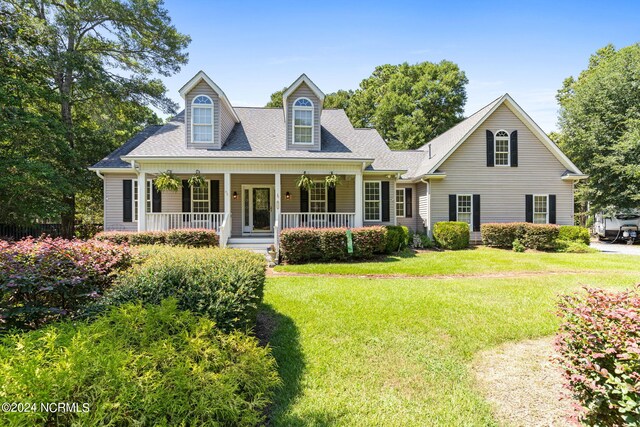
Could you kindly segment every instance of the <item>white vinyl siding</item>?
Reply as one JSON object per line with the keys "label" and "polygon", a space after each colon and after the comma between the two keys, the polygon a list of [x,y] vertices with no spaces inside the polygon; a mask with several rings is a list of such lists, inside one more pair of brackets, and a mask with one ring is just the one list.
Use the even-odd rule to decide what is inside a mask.
{"label": "white vinyl siding", "polygon": [[464,222],[468,223],[472,228],[472,217],[473,213],[472,204],[472,195],[457,195],[457,221]]}
{"label": "white vinyl siding", "polygon": [[[287,97],[286,114],[286,127],[287,149],[294,150],[321,150],[321,128],[320,124],[321,106],[321,101],[315,94],[307,84],[303,82]],[[309,118],[311,118],[311,128],[295,126],[296,115],[295,111],[303,111],[293,106],[298,99],[306,99],[310,101],[313,106],[306,111],[310,111],[310,115],[307,113],[298,116],[298,123],[309,123]],[[296,129],[299,129],[297,144],[295,137]],[[309,129],[311,133],[309,137]]]}
{"label": "white vinyl siding", "polygon": [[401,189],[396,189],[396,197],[395,201],[396,213],[396,217],[404,217],[405,215],[405,189],[403,188],[399,188]]}
{"label": "white vinyl siding", "polygon": [[549,214],[548,205],[548,195],[533,195],[533,223],[538,224],[548,224],[548,212]]}
{"label": "white vinyl siding", "polygon": [[364,181],[364,221],[381,221],[381,181]]}

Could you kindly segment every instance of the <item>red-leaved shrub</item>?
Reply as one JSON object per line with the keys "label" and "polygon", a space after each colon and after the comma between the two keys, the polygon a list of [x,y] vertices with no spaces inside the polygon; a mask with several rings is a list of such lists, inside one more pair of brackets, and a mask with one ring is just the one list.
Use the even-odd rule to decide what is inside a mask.
{"label": "red-leaved shrub", "polygon": [[579,294],[564,296],[559,305],[559,314],[563,319],[556,345],[567,386],[573,396],[582,406],[581,418],[587,425],[610,426],[640,426],[640,286],[633,290],[624,292],[614,292],[597,289],[586,289],[586,295]]}
{"label": "red-leaved shrub", "polygon": [[287,262],[293,264],[317,261],[337,261],[351,259],[371,259],[374,255],[384,253],[386,242],[386,229],[381,226],[351,228],[353,239],[353,253],[349,254],[347,248],[346,228],[328,228],[324,229],[298,228],[285,229],[280,234],[280,248],[283,259]]}
{"label": "red-leaved shrub", "polygon": [[37,239],[29,238],[11,243],[0,240],[0,329],[16,328],[25,329],[36,328],[47,322],[71,315],[90,301],[101,295],[104,290],[110,286],[117,272],[129,267],[134,259],[130,247],[94,240],[83,241],[79,240],[52,239],[47,237]]}

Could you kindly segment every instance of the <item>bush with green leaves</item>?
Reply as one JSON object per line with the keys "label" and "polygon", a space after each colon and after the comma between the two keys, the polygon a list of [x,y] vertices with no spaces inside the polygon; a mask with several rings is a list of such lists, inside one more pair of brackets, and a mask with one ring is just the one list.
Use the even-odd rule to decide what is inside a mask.
{"label": "bush with green leaves", "polygon": [[565,225],[559,226],[558,241],[568,241],[582,243],[589,246],[591,237],[588,229],[584,227],[579,226]]}
{"label": "bush with green leaves", "polygon": [[640,286],[632,290],[623,292],[615,292],[598,289],[586,289],[586,293],[580,293],[564,296],[559,305],[559,314],[562,320],[556,346],[567,387],[582,408],[581,419],[586,425],[599,426],[640,426]]}
{"label": "bush with green leaves", "polygon": [[523,237],[527,223],[519,222],[514,222],[512,223],[489,223],[481,224],[481,236],[483,244],[491,247],[508,248],[512,248],[514,241]]}
{"label": "bush with green leaves", "polygon": [[410,232],[407,226],[385,226],[386,232],[385,238],[386,242],[385,245],[385,252],[390,253],[397,252],[407,247],[409,243],[410,236]]}
{"label": "bush with green leaves", "polygon": [[552,224],[537,224],[518,222],[512,223],[487,223],[481,225],[481,233],[483,244],[493,247],[509,248],[513,248],[515,239],[519,241],[526,249],[543,250],[555,250],[557,246],[556,244],[560,231],[564,227],[568,227],[565,233],[573,239],[576,236],[583,236],[582,231],[575,231],[569,226],[560,226]]}
{"label": "bush with green leaves", "polygon": [[470,239],[470,233],[469,224],[465,222],[450,221],[448,222],[439,222],[434,224],[433,235],[435,243],[442,249],[457,250],[468,248]]}
{"label": "bush with green leaves", "polygon": [[168,299],[158,306],[145,307],[139,304],[129,304],[113,309],[93,322],[67,322],[50,325],[38,331],[6,336],[1,339],[0,358],[3,362],[0,377],[2,401],[28,403],[73,402],[89,404],[87,412],[0,412],[0,426],[17,426],[188,425],[261,425],[264,421],[264,411],[279,383],[275,361],[268,347],[261,347],[256,339],[238,331],[227,334],[220,331],[213,320],[177,309],[177,301]]}
{"label": "bush with green leaves", "polygon": [[527,223],[524,229],[524,234],[519,238],[524,246],[529,249],[540,250],[554,250],[556,246],[556,241],[558,237],[559,230],[559,226],[552,224],[535,224]]}
{"label": "bush with green leaves", "polygon": [[170,250],[156,251],[147,261],[124,274],[104,296],[87,310],[88,314],[99,313],[110,307],[136,301],[140,301],[146,304],[158,304],[167,297],[176,297],[179,308],[209,317],[224,331],[236,329],[246,330],[254,327],[258,309],[263,297],[266,263],[262,255],[242,250],[226,249],[199,249],[171,248]]}
{"label": "bush with green leaves", "polygon": [[555,251],[563,253],[595,253],[599,251],[581,242],[576,241],[562,240],[557,240],[556,242]]}
{"label": "bush with green leaves", "polygon": [[514,252],[516,252],[520,253],[525,252],[526,248],[521,242],[520,240],[516,238],[513,242],[512,244],[512,248]]}
{"label": "bush with green leaves", "polygon": [[176,229],[168,231],[145,231],[141,232],[133,231],[111,231],[99,233],[95,236],[96,240],[113,242],[118,244],[127,243],[131,245],[144,245],[165,244],[173,246],[202,247],[211,247],[218,246],[219,242],[219,237],[214,230],[206,229],[194,229]]}

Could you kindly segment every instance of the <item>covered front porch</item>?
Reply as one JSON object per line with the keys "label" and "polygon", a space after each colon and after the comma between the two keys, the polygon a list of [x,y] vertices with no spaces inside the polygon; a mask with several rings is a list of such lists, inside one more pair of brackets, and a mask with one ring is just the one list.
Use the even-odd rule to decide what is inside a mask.
{"label": "covered front porch", "polygon": [[[234,173],[230,172],[216,173],[197,172],[206,180],[202,187],[192,187],[188,185],[189,174],[174,172],[175,176],[182,181],[182,188],[177,191],[157,191],[153,185],[154,173],[139,172],[136,186],[138,200],[145,200],[147,203],[138,203],[138,231],[161,231],[186,228],[202,228],[216,230],[220,236],[220,246],[226,246],[230,239],[259,239],[263,242],[267,239],[277,246],[279,232],[288,228],[308,227],[313,228],[344,227],[358,227],[363,225],[363,175],[361,171],[350,173],[315,169],[289,173]],[[313,179],[315,186],[307,191],[298,187],[296,183],[302,173]],[[339,177],[339,183],[334,188],[325,184],[325,177],[333,173]]]}

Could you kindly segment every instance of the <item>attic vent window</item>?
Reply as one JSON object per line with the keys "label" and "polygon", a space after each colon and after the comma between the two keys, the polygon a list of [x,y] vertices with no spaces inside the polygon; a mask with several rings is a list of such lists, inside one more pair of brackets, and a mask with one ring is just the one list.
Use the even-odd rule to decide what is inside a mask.
{"label": "attic vent window", "polygon": [[208,96],[202,95],[198,95],[192,102],[192,142],[197,143],[209,143],[213,142],[213,115],[214,113],[212,100]]}
{"label": "attic vent window", "polygon": [[308,98],[298,98],[293,105],[293,143],[298,144],[313,144],[313,124],[314,120],[313,115],[313,104]]}

